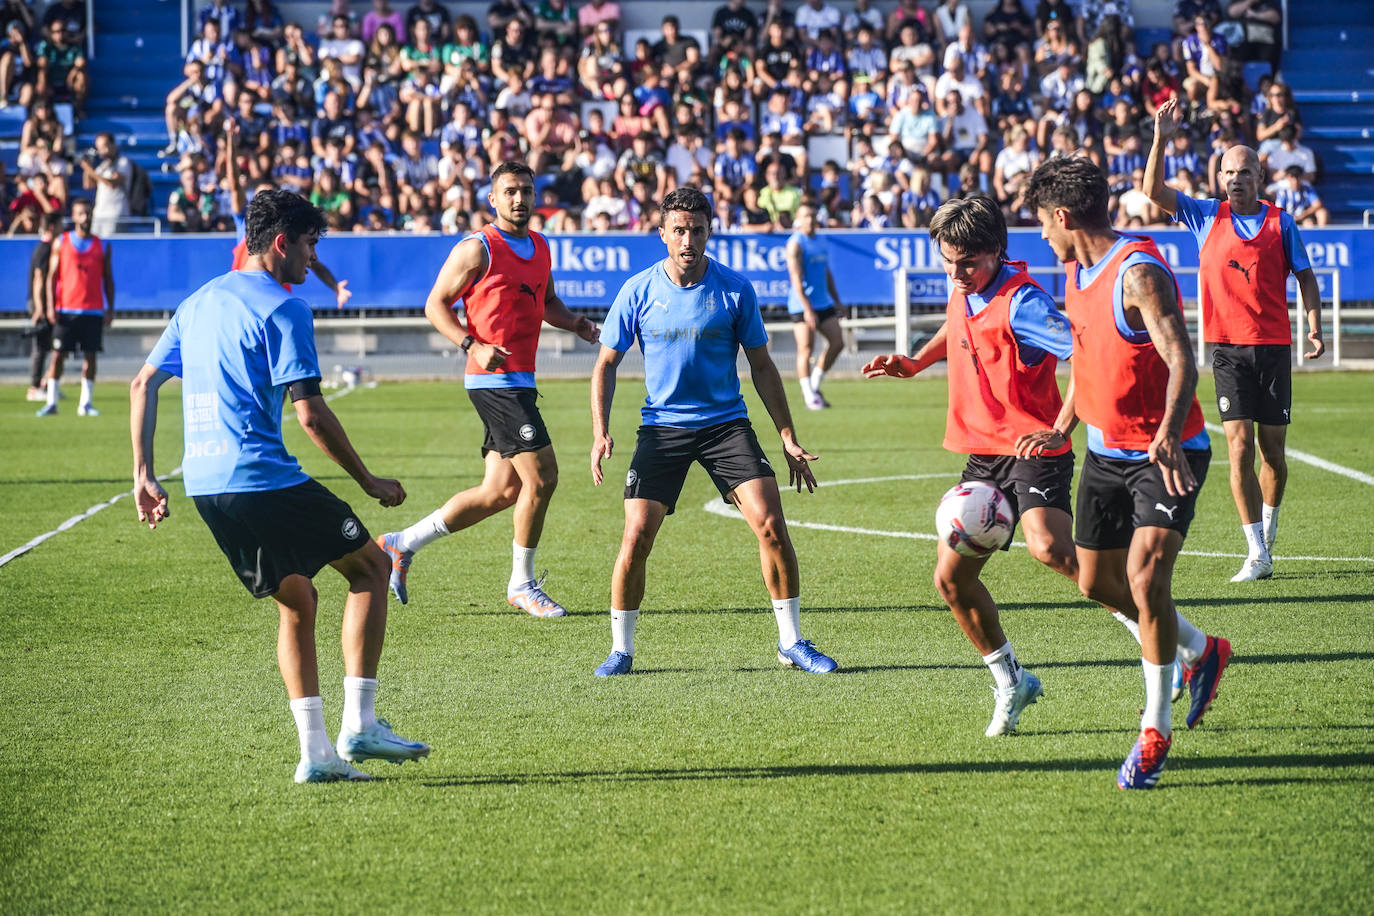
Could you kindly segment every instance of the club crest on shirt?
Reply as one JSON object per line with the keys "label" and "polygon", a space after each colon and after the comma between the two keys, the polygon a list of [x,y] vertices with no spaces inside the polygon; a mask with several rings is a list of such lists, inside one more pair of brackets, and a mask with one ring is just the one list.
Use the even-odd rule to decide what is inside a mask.
{"label": "club crest on shirt", "polygon": [[360,535],[361,531],[361,527],[355,518],[350,517],[344,521],[341,527],[341,532],[344,537],[350,540],[356,540]]}
{"label": "club crest on shirt", "polygon": [[708,293],[704,304],[707,311],[713,311],[717,308],[715,293],[713,291]]}

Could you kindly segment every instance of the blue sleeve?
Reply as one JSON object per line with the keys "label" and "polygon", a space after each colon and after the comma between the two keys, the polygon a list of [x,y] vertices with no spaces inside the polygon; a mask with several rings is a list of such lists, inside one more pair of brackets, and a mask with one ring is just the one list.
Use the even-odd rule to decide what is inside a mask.
{"label": "blue sleeve", "polygon": [[245,240],[246,234],[246,219],[243,213],[233,213],[233,219],[236,236],[236,242]]}
{"label": "blue sleeve", "polygon": [[1178,193],[1177,198],[1178,210],[1174,220],[1182,224],[1192,232],[1200,248],[1210,231],[1212,223],[1219,211],[1220,201],[1214,199],[1200,200]]}
{"label": "blue sleeve", "polygon": [[180,347],[179,312],[174,314],[171,320],[146,359],[147,364],[178,377],[182,377],[182,365]]}
{"label": "blue sleeve", "polygon": [[639,284],[627,283],[621,289],[608,312],[601,329],[600,344],[619,352],[626,352],[633,346],[636,340]]}
{"label": "blue sleeve", "polygon": [[752,284],[746,282],[741,288],[739,295],[739,311],[735,320],[736,335],[741,346],[746,349],[753,349],[767,344],[768,336],[764,327],[760,309]]}
{"label": "blue sleeve", "polygon": [[1038,287],[1028,284],[1018,289],[1014,295],[1009,308],[1009,323],[1013,333],[1019,344],[1024,347],[1032,347],[1052,354],[1062,361],[1072,358],[1073,344],[1070,323],[1067,318],[1056,306],[1050,295]]}
{"label": "blue sleeve", "polygon": [[265,318],[266,347],[272,385],[281,386],[305,379],[323,377],[318,365],[313,332],[313,316],[305,301],[290,298]]}
{"label": "blue sleeve", "polygon": [[1295,274],[1301,271],[1310,269],[1311,265],[1300,236],[1298,228],[1292,216],[1287,212],[1281,212],[1280,217],[1281,236],[1290,271]]}

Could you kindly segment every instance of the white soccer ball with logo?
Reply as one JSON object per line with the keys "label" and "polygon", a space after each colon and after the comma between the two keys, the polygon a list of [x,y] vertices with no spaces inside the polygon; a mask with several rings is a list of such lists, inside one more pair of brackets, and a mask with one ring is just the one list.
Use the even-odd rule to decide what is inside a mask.
{"label": "white soccer ball with logo", "polygon": [[970,557],[985,557],[1002,548],[1010,539],[1015,522],[1010,502],[998,488],[987,483],[974,481],[960,483],[945,493],[936,512],[937,533],[940,539],[959,554]]}

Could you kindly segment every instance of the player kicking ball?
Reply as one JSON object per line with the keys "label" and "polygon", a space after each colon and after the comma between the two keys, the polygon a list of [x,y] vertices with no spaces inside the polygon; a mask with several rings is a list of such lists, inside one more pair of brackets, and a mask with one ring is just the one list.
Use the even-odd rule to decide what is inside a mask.
{"label": "player kicking ball", "polygon": [[816,482],[808,463],[817,459],[797,443],[781,378],[767,350],[767,338],[751,281],[705,256],[712,212],[706,196],[696,189],[684,186],[663,199],[660,234],[669,256],[626,282],[615,299],[602,330],[602,346],[591,379],[593,438],[591,469],[595,485],[603,482],[602,460],[611,458],[614,444],[608,428],[617,368],[627,350],[638,341],[644,356],[647,396],[624,492],[625,530],[613,573],[611,601],[612,652],[594,673],[599,677],[629,674],[633,666],[635,629],[645,591],[647,560],[665,516],[672,514],[691,463],[701,463],[726,502],[736,506],[758,538],[765,583],[770,594],[779,631],[778,662],[820,675],[834,671],[837,663],[803,638],[800,629],[800,581],[797,561],[784,520],[776,478],[749,421],[736,370],[737,351],[743,346],[755,388],[781,437],[791,485],[813,491]]}
{"label": "player kicking ball", "polygon": [[[338,420],[322,398],[311,311],[305,302],[284,290],[283,283],[302,283],[326,224],[322,212],[295,194],[275,190],[261,192],[249,206],[247,218],[248,261],[244,268],[213,279],[182,303],[131,385],[131,430],[134,460],[134,490],[140,519],[152,528],[169,516],[168,496],[155,477],[153,450],[159,388],[171,377],[181,377],[185,443],[183,470],[186,490],[243,584],[255,598],[271,596],[280,608],[277,657],[298,730],[302,755],[294,781],[306,783],[372,779],[350,764],[375,758],[396,763],[429,755],[429,745],[401,738],[375,712],[378,665],[386,631],[388,560],[346,503],[308,476],[283,446],[280,406],[288,393],[299,421],[314,443],[385,507],[400,505],[406,494],[399,481],[372,476],[355,451]],[[341,628],[345,670],[343,719],[336,747],[331,743],[324,724],[314,634],[318,596],[311,579],[327,564],[342,574],[350,585]]]}
{"label": "player kicking ball", "polygon": [[[1024,263],[1006,261],[1007,230],[1001,209],[988,197],[974,197],[943,203],[930,223],[930,237],[938,246],[950,287],[946,321],[913,359],[896,354],[876,357],[862,368],[866,377],[911,377],[940,360],[948,359],[949,394],[945,449],[970,456],[960,481],[983,481],[1000,488],[1017,514],[1030,554],[1051,569],[1075,581],[1078,570],[1072,538],[1070,493],[1075,462],[1067,426],[1033,455],[1021,456],[1019,446],[1022,435],[1060,423],[1062,402],[1055,376],[1057,362],[1073,355],[1070,327],[1050,296],[1031,279]],[[1014,734],[1023,710],[1044,694],[1040,679],[1022,667],[999,621],[997,605],[979,577],[989,557],[968,557],[942,542],[938,544],[934,584],[994,677],[994,712],[985,733],[989,737]]]}

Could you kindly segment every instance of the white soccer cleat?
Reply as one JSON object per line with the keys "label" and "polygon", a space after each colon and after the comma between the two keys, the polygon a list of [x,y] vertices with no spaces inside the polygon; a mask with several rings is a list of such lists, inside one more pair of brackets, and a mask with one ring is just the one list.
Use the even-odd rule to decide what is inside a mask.
{"label": "white soccer cleat", "polygon": [[301,760],[297,768],[294,779],[297,784],[347,781],[369,781],[374,778],[366,773],[353,767],[346,761],[336,756],[325,762],[313,762]]}
{"label": "white soccer cleat", "polygon": [[1229,580],[1233,583],[1266,579],[1271,577],[1273,569],[1272,560],[1256,558],[1249,558],[1238,573]]}
{"label": "white soccer cleat", "polygon": [[1026,707],[1036,702],[1045,692],[1040,681],[1032,672],[1023,672],[1021,680],[1011,688],[1001,689],[994,687],[995,704],[993,716],[985,732],[985,736],[992,737],[1015,734],[1018,726],[1020,716]]}
{"label": "white soccer cleat", "polygon": [[337,754],[345,761],[354,762],[371,759],[380,759],[396,764],[429,756],[431,748],[426,744],[409,740],[396,734],[387,720],[379,718],[374,725],[360,732],[341,730],[336,745]]}
{"label": "white soccer cleat", "polygon": [[78,405],[78,415],[96,417],[100,416],[100,412],[90,404]]}

